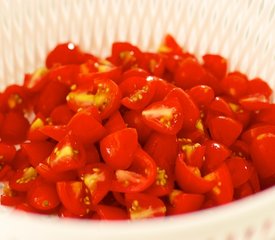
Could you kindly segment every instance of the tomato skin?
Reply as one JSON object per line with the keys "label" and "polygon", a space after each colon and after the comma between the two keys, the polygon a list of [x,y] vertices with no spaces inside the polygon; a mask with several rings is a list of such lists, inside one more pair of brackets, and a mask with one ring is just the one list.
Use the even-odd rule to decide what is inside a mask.
{"label": "tomato skin", "polygon": [[125,199],[126,205],[130,219],[132,220],[148,218],[156,217],[165,216],[166,212],[166,208],[164,204],[159,198],[142,193],[126,193],[125,195]]}
{"label": "tomato skin", "polygon": [[199,210],[203,203],[205,198],[203,195],[199,194],[191,194],[185,193],[179,190],[173,190],[173,191],[169,196],[170,203],[171,205],[169,209],[168,207],[168,215],[174,215],[186,213],[194,211]]}
{"label": "tomato skin", "polygon": [[113,114],[112,114],[108,120],[105,124],[104,127],[109,134],[123,129],[126,128],[126,124],[125,124],[124,120],[119,111],[118,111]]}
{"label": "tomato skin", "polygon": [[264,124],[257,124],[259,125],[251,126],[251,128],[244,132],[243,132],[241,136],[242,140],[249,144],[255,139],[262,134],[266,133],[270,133],[275,134],[275,127],[274,125]]}
{"label": "tomato skin", "polygon": [[82,201],[85,197],[85,187],[83,182],[79,181],[62,181],[56,183],[57,192],[60,200],[64,207],[66,208],[72,213],[78,216],[82,216],[87,214],[88,212],[88,206]]}
{"label": "tomato skin", "polygon": [[206,85],[198,85],[196,86],[195,86],[188,91],[188,93],[192,99],[197,105],[197,106],[201,107],[202,106],[206,106],[210,104],[214,98],[215,94],[212,88]]}
{"label": "tomato skin", "polygon": [[78,140],[84,144],[93,143],[97,141],[102,138],[105,134],[105,129],[99,121],[94,117],[92,112],[87,110],[88,109],[83,109],[85,110],[80,111],[74,115],[68,124],[68,130],[72,132]]}
{"label": "tomato skin", "polygon": [[53,124],[56,125],[66,125],[70,120],[73,116],[74,114],[72,110],[65,104],[64,105],[60,105],[55,108],[50,114],[50,118],[51,118]]}
{"label": "tomato skin", "polygon": [[74,170],[84,166],[86,162],[86,156],[84,148],[80,143],[76,141],[74,136],[70,133],[65,136],[63,140],[58,143],[53,151],[47,160],[47,162],[51,168],[55,171],[60,172],[62,172],[70,170]]}
{"label": "tomato skin", "polygon": [[231,118],[223,116],[219,116],[211,119],[209,123],[209,127],[210,133],[213,139],[227,146],[231,146],[234,142],[239,136],[242,131],[242,125],[237,121]]}
{"label": "tomato skin", "polygon": [[128,219],[128,217],[126,211],[120,208],[112,206],[104,205],[100,204],[96,206],[96,212],[99,216],[101,220],[123,220]]}
{"label": "tomato skin", "polygon": [[1,155],[0,163],[4,162],[5,163],[11,163],[14,158],[16,154],[16,150],[14,146],[12,145],[1,142],[0,143],[0,157]]}
{"label": "tomato skin", "polygon": [[29,190],[27,194],[28,203],[34,208],[40,211],[47,211],[55,209],[59,204],[60,203],[59,198],[57,194],[56,188],[54,184],[51,184],[44,182],[39,181],[33,185]]}
{"label": "tomato skin", "polygon": [[200,112],[198,108],[194,102],[188,94],[183,90],[179,88],[173,88],[169,93],[166,98],[169,98],[167,99],[174,97],[178,98],[178,100],[180,104],[182,109],[182,113],[183,119],[182,128],[187,129],[194,128],[196,123],[198,120],[200,116]]}
{"label": "tomato skin", "polygon": [[175,135],[181,129],[183,122],[183,111],[181,106],[177,98],[171,98],[158,102],[153,103],[146,108],[142,111],[142,116],[145,123],[150,127],[156,131],[166,134]]}
{"label": "tomato skin", "polygon": [[[101,140],[100,143],[100,148],[101,154],[105,162],[109,165],[114,169],[126,169],[131,165],[133,158],[134,153],[138,146],[138,140],[137,131],[133,128],[127,128],[123,129],[108,135]],[[127,148],[124,147],[127,146]]]}
{"label": "tomato skin", "polygon": [[156,179],[157,171],[157,167],[155,162],[145,151],[138,147],[134,155],[133,161],[129,169],[125,170],[116,170],[115,174],[115,178],[112,182],[111,190],[115,192],[123,192],[128,193],[135,192],[139,192],[143,191],[153,184]]}
{"label": "tomato skin", "polygon": [[259,94],[259,93],[264,95],[267,99],[268,98],[271,96],[272,92],[272,90],[267,83],[262,80],[263,79],[257,78],[251,79],[253,80],[248,81],[248,89],[247,91],[248,95]]}
{"label": "tomato skin", "polygon": [[60,141],[65,137],[68,131],[67,126],[63,125],[48,125],[41,127],[39,130],[44,136],[45,137],[41,140],[45,140],[45,138],[47,139],[48,137],[53,139],[59,142]]}
{"label": "tomato skin", "polygon": [[228,159],[227,158],[226,163],[228,168],[231,175],[232,181],[234,187],[238,187],[248,181],[252,173],[252,170],[251,165],[246,159],[239,157],[232,157]]}
{"label": "tomato skin", "polygon": [[6,115],[2,124],[0,134],[2,140],[6,143],[17,144],[22,142],[26,139],[28,131],[29,126],[29,122],[28,121],[24,116],[23,114],[15,111],[11,111],[6,114]]}
{"label": "tomato skin", "polygon": [[210,172],[213,171],[223,162],[231,155],[231,151],[226,146],[215,141],[207,141],[205,144],[206,148],[205,153],[205,159],[204,168],[206,172]]}
{"label": "tomato skin", "polygon": [[215,183],[211,180],[210,180],[203,178],[197,174],[195,173],[199,171],[199,169],[198,168],[187,166],[185,162],[184,161],[184,156],[183,154],[179,154],[176,161],[175,172],[176,180],[182,190],[188,193],[195,193],[199,194],[208,192],[212,189]]}
{"label": "tomato skin", "polygon": [[78,46],[70,42],[66,43],[65,43],[57,45],[48,55],[46,59],[46,66],[49,68],[53,67],[53,66],[61,64],[61,65],[72,64],[78,64],[83,62],[84,58],[84,57]]}
{"label": "tomato skin", "polygon": [[39,163],[43,163],[46,162],[46,159],[51,153],[54,148],[55,144],[52,143],[47,141],[42,141],[44,142],[37,142],[23,143],[21,146],[25,151],[29,158],[29,161],[33,167],[36,167]]}
{"label": "tomato skin", "polygon": [[260,177],[265,178],[271,177],[275,172],[275,166],[274,162],[275,156],[275,152],[273,147],[275,143],[275,135],[271,133],[263,133],[255,138],[252,142],[250,148],[251,156],[255,167]]}
{"label": "tomato skin", "polygon": [[150,127],[146,125],[144,121],[141,113],[136,111],[131,110],[126,112],[123,117],[125,122],[128,126],[129,127],[134,128],[137,130],[138,136],[140,142],[143,143],[147,140],[152,131]]}
{"label": "tomato skin", "polygon": [[227,60],[219,55],[211,54],[207,54],[203,56],[203,60],[204,62],[203,66],[216,77],[219,79],[223,79],[226,74],[227,68]]}

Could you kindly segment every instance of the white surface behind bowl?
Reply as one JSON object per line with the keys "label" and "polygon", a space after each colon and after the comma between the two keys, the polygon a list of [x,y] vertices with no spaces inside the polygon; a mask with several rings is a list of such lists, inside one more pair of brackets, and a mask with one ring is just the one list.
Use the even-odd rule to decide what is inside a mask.
{"label": "white surface behind bowl", "polygon": [[[144,50],[156,50],[163,37],[167,33],[171,33],[185,49],[199,56],[207,52],[219,53],[229,59],[230,70],[236,69],[247,73],[249,77],[262,76],[275,90],[275,1],[271,0],[260,1],[256,0],[192,0],[141,1],[85,0],[80,1],[66,0],[24,0],[0,0],[0,88],[15,82],[22,82],[24,72],[31,72],[37,67],[43,65],[46,53],[59,42],[72,41],[78,44],[85,50],[103,56],[109,55],[112,42],[126,40],[138,45]],[[173,218],[152,220],[133,223],[114,223],[83,221],[67,221],[54,218],[18,214],[8,209],[0,208],[0,239],[24,240],[39,239],[80,239],[123,240],[148,239],[153,240],[200,239],[226,240],[255,239],[275,239],[275,187],[257,195],[226,206]]]}

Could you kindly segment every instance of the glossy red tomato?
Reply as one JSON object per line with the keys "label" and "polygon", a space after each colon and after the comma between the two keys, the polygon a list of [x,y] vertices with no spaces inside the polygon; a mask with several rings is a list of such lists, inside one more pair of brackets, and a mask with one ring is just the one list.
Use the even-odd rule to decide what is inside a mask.
{"label": "glossy red tomato", "polygon": [[[110,166],[115,169],[125,169],[129,168],[133,160],[133,157],[138,146],[138,139],[137,132],[135,129],[131,128],[126,128],[121,130],[120,130],[108,135],[105,137],[100,141],[100,148],[101,154],[105,162]],[[127,146],[126,148],[124,147]]]}

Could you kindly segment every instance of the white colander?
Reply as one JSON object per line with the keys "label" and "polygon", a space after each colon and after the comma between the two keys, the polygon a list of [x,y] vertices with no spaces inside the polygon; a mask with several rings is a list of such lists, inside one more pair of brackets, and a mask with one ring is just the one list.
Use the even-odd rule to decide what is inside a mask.
{"label": "white colander", "polygon": [[[229,59],[229,69],[242,71],[252,77],[260,76],[267,81],[275,91],[275,0],[166,0],[80,0],[0,0],[0,89],[8,84],[22,81],[25,72],[31,72],[36,68],[44,64],[45,54],[59,42],[72,41],[80,45],[82,49],[104,57],[110,52],[112,42],[126,40],[138,45],[144,50],[156,50],[163,37],[167,33],[171,33],[186,50],[194,53],[199,57],[207,52],[219,53]],[[116,240],[205,240],[275,240],[275,186],[256,195],[225,206],[177,217],[136,222],[101,222],[66,220],[61,220],[54,217],[36,216],[17,213],[10,209],[0,207],[0,240],[38,240],[54,239],[61,240],[85,239]]]}

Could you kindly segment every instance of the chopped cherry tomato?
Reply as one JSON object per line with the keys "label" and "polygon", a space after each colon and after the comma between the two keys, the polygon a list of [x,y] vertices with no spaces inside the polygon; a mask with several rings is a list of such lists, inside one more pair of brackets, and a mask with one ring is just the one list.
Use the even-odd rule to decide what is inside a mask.
{"label": "chopped cherry tomato", "polygon": [[149,218],[156,217],[165,216],[166,212],[166,208],[164,204],[159,198],[141,193],[126,193],[125,195],[125,199],[128,212],[129,215],[132,220]]}
{"label": "chopped cherry tomato", "polygon": [[66,135],[64,139],[58,143],[49,157],[48,156],[47,162],[51,168],[55,171],[60,172],[77,169],[82,167],[85,165],[86,159],[86,155],[84,149],[82,145],[76,141],[73,135],[69,133],[70,134]]}
{"label": "chopped cherry tomato", "polygon": [[4,162],[5,163],[12,163],[10,162],[14,159],[16,152],[16,150],[14,146],[12,145],[0,142],[0,163]]}
{"label": "chopped cherry tomato", "polygon": [[58,195],[60,200],[64,207],[70,211],[72,213],[78,216],[82,216],[86,215],[89,211],[90,200],[85,191],[86,187],[82,181],[60,181],[62,182],[57,182],[56,186]]}
{"label": "chopped cherry tomato", "polygon": [[146,78],[138,77],[130,77],[132,78],[125,79],[119,86],[122,92],[123,97],[121,101],[122,105],[123,105],[128,108],[133,110],[137,110],[144,109],[150,102],[154,95],[155,88],[155,85],[150,82],[147,82]]}
{"label": "chopped cherry tomato", "polygon": [[250,150],[251,152],[251,156],[255,167],[256,167],[258,174],[259,172],[260,177],[265,178],[269,177],[275,174],[275,166],[274,162],[275,156],[275,149],[270,146],[274,146],[275,142],[275,135],[271,133],[264,133],[258,136],[252,141]]}
{"label": "chopped cherry tomato", "polygon": [[89,190],[91,203],[95,205],[97,204],[103,199],[110,189],[112,178],[112,172],[110,168],[105,164],[101,163],[96,163],[88,165],[78,171],[80,177],[83,181],[87,189]]}
{"label": "chopped cherry tomato", "polygon": [[183,111],[181,106],[177,98],[171,98],[163,101],[153,103],[143,110],[142,113],[143,118],[146,124],[153,129],[161,133],[174,135],[175,134],[181,129],[183,122]]}
{"label": "chopped cherry tomato", "polygon": [[214,181],[215,185],[209,193],[210,198],[218,205],[228,203],[232,201],[233,197],[233,188],[231,176],[228,168],[226,164],[225,163],[221,165],[214,171],[206,176],[205,175],[205,179],[207,179],[210,181]]}
{"label": "chopped cherry tomato", "polygon": [[96,212],[101,220],[124,220],[128,218],[127,216],[127,212],[124,210],[120,208],[112,206],[102,205],[101,204],[96,206]]}
{"label": "chopped cherry tomato", "polygon": [[212,179],[210,181],[206,178],[201,177],[201,175],[200,170],[196,167],[187,166],[185,162],[184,161],[184,156],[183,154],[179,154],[176,161],[175,172],[175,174],[177,182],[182,190],[187,192],[190,193],[205,193],[209,191],[213,188],[215,184]]}
{"label": "chopped cherry tomato", "polygon": [[227,146],[231,146],[234,142],[239,136],[242,130],[242,126],[240,123],[235,120],[231,118],[222,116],[218,116],[211,119],[209,123],[209,128],[212,138],[217,141]]}
{"label": "chopped cherry tomato", "polygon": [[[100,148],[101,154],[105,162],[113,168],[116,169],[128,169],[131,164],[132,163],[134,154],[138,146],[138,139],[137,132],[135,129],[131,128],[126,128],[121,130],[120,130],[109,135],[103,138],[100,142]],[[127,146],[127,148],[124,147]]]}
{"label": "chopped cherry tomato", "polygon": [[169,199],[171,206],[172,207],[168,208],[168,215],[173,215],[185,213],[194,211],[199,210],[202,205],[204,201],[204,196],[200,194],[195,194],[185,193],[179,190],[173,190],[169,195]]}
{"label": "chopped cherry tomato", "polygon": [[29,190],[27,194],[28,203],[34,208],[40,211],[48,211],[53,209],[57,207],[58,206],[60,202],[57,193],[55,185],[40,181],[37,181]]}
{"label": "chopped cherry tomato", "polygon": [[202,106],[206,106],[210,104],[214,98],[215,94],[212,88],[208,86],[204,85],[199,85],[195,86],[188,91],[188,93],[193,100],[199,107]]}
{"label": "chopped cherry tomato", "polygon": [[204,64],[203,66],[216,77],[219,79],[223,79],[226,74],[227,68],[227,63],[226,59],[218,55],[211,54],[207,54],[203,56]]}
{"label": "chopped cherry tomato", "polygon": [[73,116],[74,114],[72,110],[65,104],[64,105],[60,105],[58,106],[51,112],[50,117],[54,125],[66,125],[70,120]]}
{"label": "chopped cherry tomato", "polygon": [[116,170],[115,175],[115,179],[112,183],[112,191],[119,192],[140,192],[146,189],[153,184],[156,178],[157,172],[157,168],[155,163],[153,159],[142,149],[138,148],[134,154],[133,161],[129,169],[125,170]]}
{"label": "chopped cherry tomato", "polygon": [[113,114],[112,114],[104,126],[108,133],[112,133],[123,129],[126,128],[126,125],[123,118],[122,117],[119,111],[118,111]]}

